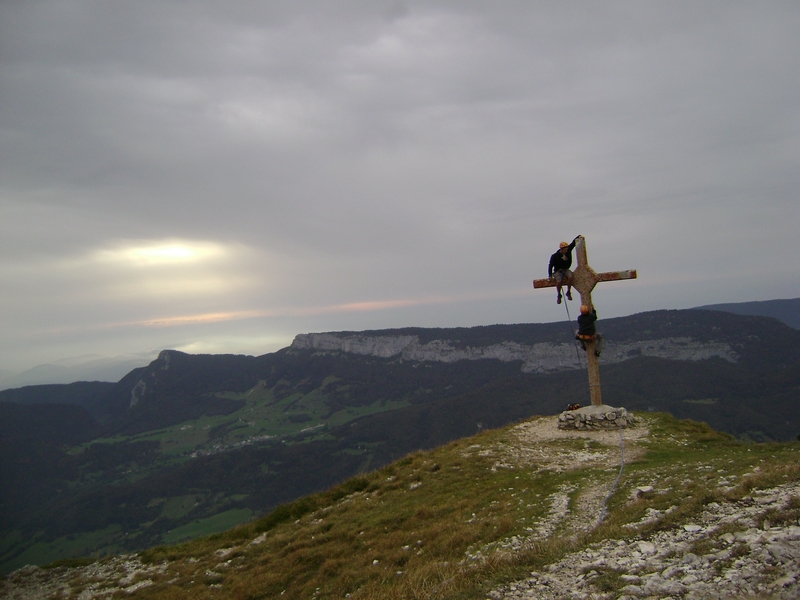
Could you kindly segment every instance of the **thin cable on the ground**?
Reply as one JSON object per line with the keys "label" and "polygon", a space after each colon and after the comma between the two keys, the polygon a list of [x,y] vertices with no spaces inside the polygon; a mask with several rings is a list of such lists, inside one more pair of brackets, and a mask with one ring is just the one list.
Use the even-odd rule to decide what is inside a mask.
{"label": "thin cable on the ground", "polygon": [[624,471],[625,461],[625,450],[622,424],[620,422],[619,429],[621,459],[620,470],[618,475],[611,487],[606,497],[604,498],[599,517],[596,526],[599,526],[604,521],[608,514],[607,503],[608,501],[615,491]]}

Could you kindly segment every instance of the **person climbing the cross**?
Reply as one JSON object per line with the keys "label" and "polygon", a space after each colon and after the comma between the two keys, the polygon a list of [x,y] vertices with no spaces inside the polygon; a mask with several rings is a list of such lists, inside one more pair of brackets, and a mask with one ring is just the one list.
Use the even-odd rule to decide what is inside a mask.
{"label": "person climbing the cross", "polygon": [[556,282],[557,292],[557,304],[560,304],[562,300],[562,287],[565,282],[567,286],[566,296],[567,300],[572,300],[571,289],[573,281],[573,273],[570,269],[572,262],[572,252],[578,239],[583,237],[579,235],[575,237],[571,243],[563,242],[559,243],[559,250],[551,255],[548,267],[548,278],[554,278]]}
{"label": "person climbing the cross", "polygon": [[579,329],[576,338],[581,344],[584,351],[588,350],[585,341],[595,340],[595,356],[599,357],[603,347],[604,339],[603,335],[596,332],[597,310],[590,310],[587,305],[581,305],[580,310],[580,314],[577,319]]}

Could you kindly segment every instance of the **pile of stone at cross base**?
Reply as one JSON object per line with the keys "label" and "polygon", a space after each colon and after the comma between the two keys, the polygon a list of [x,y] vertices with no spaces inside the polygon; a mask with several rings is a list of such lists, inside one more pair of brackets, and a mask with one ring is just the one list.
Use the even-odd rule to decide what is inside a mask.
{"label": "pile of stone at cross base", "polygon": [[572,410],[568,410],[561,413],[558,418],[558,429],[603,430],[623,428],[632,425],[635,421],[635,417],[624,408],[617,408],[606,405],[592,405]]}

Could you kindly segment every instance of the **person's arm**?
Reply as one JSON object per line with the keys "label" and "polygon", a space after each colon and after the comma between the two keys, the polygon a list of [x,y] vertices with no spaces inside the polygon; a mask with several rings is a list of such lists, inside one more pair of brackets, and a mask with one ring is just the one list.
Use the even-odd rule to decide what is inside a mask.
{"label": "person's arm", "polygon": [[553,257],[551,256],[548,266],[548,278],[550,278],[552,277],[553,267]]}
{"label": "person's arm", "polygon": [[583,236],[581,235],[577,235],[570,244],[569,247],[569,251],[571,252],[574,248],[576,244],[577,239],[581,238]]}

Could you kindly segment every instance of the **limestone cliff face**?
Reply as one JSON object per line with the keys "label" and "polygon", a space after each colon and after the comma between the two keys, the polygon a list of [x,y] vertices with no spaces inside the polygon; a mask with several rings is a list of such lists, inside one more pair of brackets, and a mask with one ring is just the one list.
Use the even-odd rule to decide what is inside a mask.
{"label": "limestone cliff face", "polygon": [[[583,357],[579,346],[567,343],[536,343],[529,345],[508,341],[480,347],[460,347],[451,340],[439,339],[422,344],[417,336],[409,335],[387,336],[372,336],[355,333],[313,333],[297,335],[290,348],[326,352],[341,352],[385,358],[397,358],[410,361],[451,362],[462,360],[496,359],[505,362],[522,361],[522,372],[547,373],[562,370],[580,368]],[[615,344],[607,343],[602,359],[603,363],[614,363],[640,356],[650,356],[674,360],[693,361],[717,357],[735,363],[739,355],[725,342],[701,342],[688,337],[670,337],[665,338]]]}

